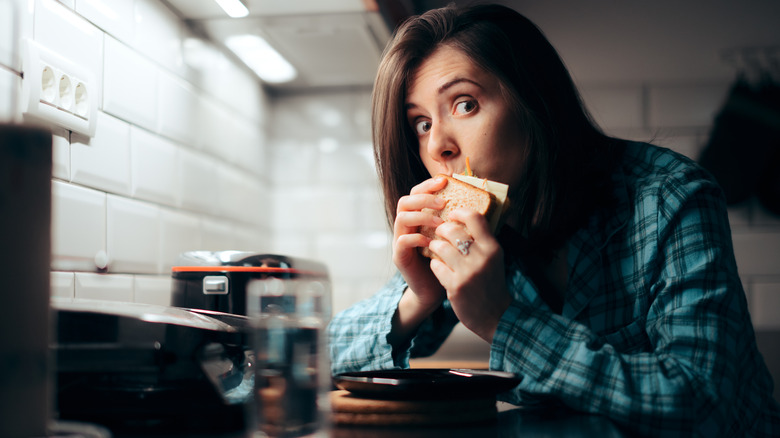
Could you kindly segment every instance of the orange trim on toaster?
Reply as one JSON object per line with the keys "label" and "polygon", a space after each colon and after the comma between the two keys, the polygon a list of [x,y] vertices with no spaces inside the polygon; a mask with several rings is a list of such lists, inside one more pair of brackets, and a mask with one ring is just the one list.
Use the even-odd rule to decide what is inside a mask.
{"label": "orange trim on toaster", "polygon": [[277,274],[281,273],[288,274],[293,274],[325,277],[326,275],[323,273],[315,271],[307,271],[291,268],[268,267],[248,266],[172,266],[172,272],[241,272],[264,273]]}

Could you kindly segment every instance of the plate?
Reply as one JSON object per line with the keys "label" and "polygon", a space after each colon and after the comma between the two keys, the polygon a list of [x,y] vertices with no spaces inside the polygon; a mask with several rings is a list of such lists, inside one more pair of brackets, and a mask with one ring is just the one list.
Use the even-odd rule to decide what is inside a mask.
{"label": "plate", "polygon": [[401,370],[383,370],[341,373],[333,377],[334,383],[338,388],[349,391],[357,396],[370,398],[417,399],[464,398],[493,397],[499,393],[510,390],[520,383],[521,379],[518,375],[507,372],[465,369],[403,369]]}

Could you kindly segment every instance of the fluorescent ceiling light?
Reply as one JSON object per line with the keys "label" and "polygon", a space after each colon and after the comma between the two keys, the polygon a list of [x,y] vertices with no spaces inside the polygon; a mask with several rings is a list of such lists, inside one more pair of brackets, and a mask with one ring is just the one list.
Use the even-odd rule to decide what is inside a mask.
{"label": "fluorescent ceiling light", "polygon": [[296,69],[262,38],[256,35],[237,35],[226,38],[225,42],[226,46],[232,51],[263,80],[270,83],[282,83],[290,81],[297,76]]}
{"label": "fluorescent ceiling light", "polygon": [[247,16],[249,12],[247,7],[245,5],[241,0],[214,0],[226,13],[228,15],[233,18],[238,18]]}

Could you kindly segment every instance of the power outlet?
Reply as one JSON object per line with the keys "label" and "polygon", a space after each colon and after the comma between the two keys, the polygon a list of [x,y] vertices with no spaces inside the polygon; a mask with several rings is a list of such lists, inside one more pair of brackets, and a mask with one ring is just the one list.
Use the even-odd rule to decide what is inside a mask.
{"label": "power outlet", "polygon": [[97,82],[94,74],[30,39],[24,39],[23,44],[22,69],[23,73],[21,105],[22,113],[84,135],[90,137],[94,136],[96,125],[97,97]]}

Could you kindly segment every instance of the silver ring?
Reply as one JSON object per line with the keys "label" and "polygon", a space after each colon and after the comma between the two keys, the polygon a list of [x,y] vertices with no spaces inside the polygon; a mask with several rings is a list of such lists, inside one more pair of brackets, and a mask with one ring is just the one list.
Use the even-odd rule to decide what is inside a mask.
{"label": "silver ring", "polygon": [[456,246],[460,253],[465,256],[469,254],[469,249],[470,245],[474,242],[470,239],[464,241],[459,239],[456,239]]}

